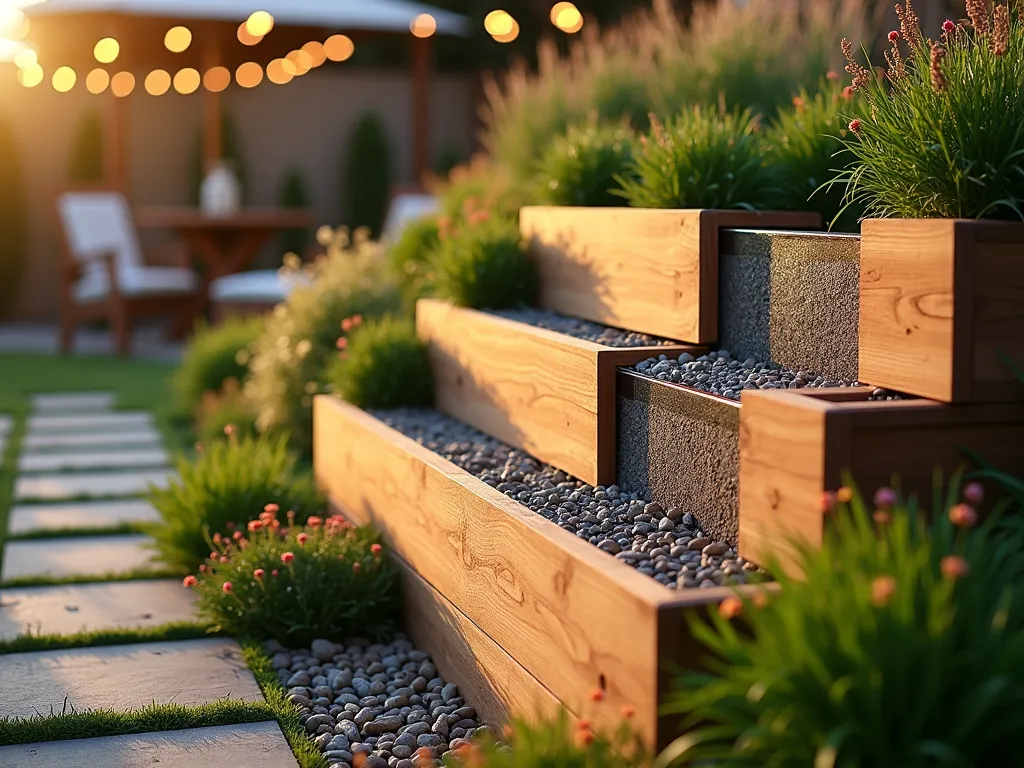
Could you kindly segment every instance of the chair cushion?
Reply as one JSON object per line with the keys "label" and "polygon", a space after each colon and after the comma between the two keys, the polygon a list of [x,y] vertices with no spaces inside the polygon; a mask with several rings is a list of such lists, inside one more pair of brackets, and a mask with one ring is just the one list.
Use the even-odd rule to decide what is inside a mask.
{"label": "chair cushion", "polygon": [[97,259],[107,254],[114,254],[117,269],[124,270],[143,266],[142,253],[129,207],[123,195],[109,191],[66,192],[58,198],[57,206],[68,246],[73,258],[84,265],[86,274],[103,272],[106,267]]}
{"label": "chair cushion", "polygon": [[223,302],[278,303],[285,300],[292,290],[299,285],[308,284],[311,279],[306,275],[298,272],[282,273],[276,270],[257,270],[225,276],[212,281],[210,285],[210,297],[213,302]]}
{"label": "chair cushion", "polygon": [[[191,270],[172,267],[130,267],[119,272],[120,288],[123,295],[127,297],[183,295],[194,293],[199,289],[201,282],[198,275]],[[89,271],[73,287],[73,298],[79,303],[90,303],[105,300],[109,294],[109,283],[106,271]]]}

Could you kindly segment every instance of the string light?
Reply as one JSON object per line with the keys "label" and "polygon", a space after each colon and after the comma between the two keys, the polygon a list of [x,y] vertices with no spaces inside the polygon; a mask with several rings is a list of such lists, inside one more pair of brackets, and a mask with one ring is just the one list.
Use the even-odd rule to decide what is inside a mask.
{"label": "string light", "polygon": [[57,92],[66,93],[73,89],[77,81],[77,75],[74,69],[68,66],[61,66],[53,73],[52,80],[53,87]]}
{"label": "string light", "polygon": [[550,17],[552,24],[562,31],[569,34],[573,34],[581,30],[584,22],[582,14],[576,6],[571,2],[558,2],[551,9]]}
{"label": "string light", "polygon": [[114,75],[111,80],[111,92],[117,97],[122,98],[131,94],[134,90],[136,82],[134,75],[128,71],[123,71]]}
{"label": "string light", "polygon": [[86,78],[86,88],[89,93],[96,95],[103,93],[108,87],[110,83],[110,76],[104,69],[96,68],[89,72]]}
{"label": "string light", "polygon": [[38,64],[38,54],[34,49],[28,48],[21,48],[15,55],[13,61],[16,67],[20,69],[26,69],[34,66]]}
{"label": "string light", "polygon": [[300,76],[306,74],[312,69],[312,58],[304,51],[299,50],[291,52],[284,58],[294,66],[294,76]]}
{"label": "string light", "polygon": [[307,53],[310,57],[313,68],[321,66],[327,59],[323,44],[317,41],[311,41],[302,46],[301,50]]}
{"label": "string light", "polygon": [[501,9],[492,11],[485,16],[484,23],[485,29],[491,36],[496,38],[506,36],[519,28],[512,15]]}
{"label": "string light", "polygon": [[255,46],[263,40],[262,36],[256,36],[251,34],[248,29],[247,23],[243,22],[238,28],[237,33],[238,40],[243,44],[249,46]]}
{"label": "string light", "polygon": [[227,89],[231,81],[231,73],[226,67],[220,66],[215,66],[207,71],[203,78],[203,86],[210,92],[215,93],[219,93]]}
{"label": "string light", "polygon": [[[288,70],[295,68],[291,64],[284,59],[278,58],[270,62],[267,67],[267,79],[274,84],[283,85],[291,81],[294,77],[294,72]],[[289,65],[286,69],[285,63]]]}
{"label": "string light", "polygon": [[165,70],[158,69],[149,73],[144,82],[144,88],[151,96],[161,96],[167,93],[171,86],[171,75]]}
{"label": "string light", "polygon": [[176,73],[174,77],[173,84],[174,90],[183,95],[188,95],[194,93],[199,89],[201,82],[201,77],[199,72],[192,68],[184,68]]}
{"label": "string light", "polygon": [[494,35],[493,38],[496,42],[503,43],[510,43],[517,39],[520,32],[520,28],[517,22],[512,18],[512,29],[506,34],[498,35]]}
{"label": "string light", "polygon": [[331,60],[337,62],[347,61],[354,54],[354,44],[350,38],[346,35],[338,34],[330,37],[325,41],[324,46],[326,57]]}
{"label": "string light", "polygon": [[118,58],[120,51],[120,45],[116,39],[108,37],[98,41],[94,47],[94,56],[97,62],[104,64],[108,64],[112,63]]}
{"label": "string light", "polygon": [[193,38],[192,32],[187,27],[181,26],[177,26],[172,28],[166,33],[164,41],[165,47],[170,51],[174,53],[181,53],[187,50],[191,45]]}
{"label": "string light", "polygon": [[17,79],[20,84],[27,88],[32,88],[41,84],[44,78],[44,72],[41,66],[35,64],[24,68],[19,68],[17,75]]}
{"label": "string light", "polygon": [[245,24],[247,32],[254,37],[262,38],[268,34],[274,27],[274,20],[271,14],[265,11],[256,11],[250,15]]}
{"label": "string light", "polygon": [[253,88],[259,85],[263,78],[263,68],[258,64],[254,62],[246,62],[238,67],[235,74],[235,79],[238,85],[244,88]]}
{"label": "string light", "polygon": [[436,21],[432,15],[428,13],[423,13],[414,18],[410,25],[410,30],[413,35],[418,38],[428,38],[432,36],[436,33],[437,27]]}

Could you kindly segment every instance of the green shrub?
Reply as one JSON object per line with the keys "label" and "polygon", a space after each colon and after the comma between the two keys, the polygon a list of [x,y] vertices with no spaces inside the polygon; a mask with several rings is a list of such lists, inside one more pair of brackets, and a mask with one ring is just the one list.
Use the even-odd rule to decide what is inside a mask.
{"label": "green shrub", "polygon": [[358,120],[348,145],[343,176],[343,199],[348,209],[348,214],[345,218],[352,224],[352,228],[367,227],[374,236],[380,235],[388,206],[393,169],[392,150],[385,126],[378,115],[368,112]]}
{"label": "green shrub", "polygon": [[239,438],[257,436],[256,424],[257,416],[254,406],[246,396],[236,379],[232,378],[226,380],[220,392],[206,391],[194,413],[195,431],[200,445],[223,439],[227,430]]}
{"label": "green shrub", "polygon": [[[680,765],[779,766],[871,766],[875,768],[921,768],[939,765],[975,766],[1019,764],[1018,734],[1024,729],[1024,525],[1020,518],[990,519],[975,529],[977,513],[953,491],[936,505],[930,525],[913,505],[890,508],[891,490],[879,491],[876,512],[859,498],[837,512],[820,551],[801,544],[797,564],[805,578],[779,577],[780,592],[756,603],[731,597],[709,624],[696,620],[692,630],[713,654],[709,674],[686,674],[673,709],[686,715],[683,726],[695,729],[673,746]],[[981,487],[968,486],[963,495],[977,504]],[[745,618],[742,630],[729,620],[739,613]]]}
{"label": "green shrub", "polygon": [[[310,199],[305,176],[301,170],[293,168],[286,173],[282,180],[279,192],[279,204],[282,209],[304,209],[309,207]],[[309,239],[309,232],[304,228],[297,228],[283,231],[280,236],[279,248],[282,254],[294,253],[302,258]]]}
{"label": "green shrub", "polygon": [[544,204],[571,206],[621,206],[621,198],[611,193],[617,186],[616,177],[627,176],[632,158],[632,134],[619,126],[571,127],[565,136],[558,137],[541,157],[537,199]]}
{"label": "green shrub", "polygon": [[99,114],[94,110],[89,110],[83,116],[77,127],[71,149],[68,168],[68,176],[71,181],[77,183],[101,183],[105,177],[104,159],[105,153],[103,124]]}
{"label": "green shrub", "polygon": [[230,635],[262,639],[271,637],[291,646],[308,646],[314,639],[366,636],[379,641],[390,637],[398,626],[401,602],[398,570],[383,552],[376,533],[371,528],[354,528],[339,516],[326,519],[311,516],[302,527],[289,518],[286,526],[279,525],[277,508],[271,505],[245,527],[224,530],[215,536],[209,556],[197,576],[186,577],[185,584],[197,590],[199,615]]}
{"label": "green shrub", "polygon": [[770,207],[780,194],[776,171],[765,164],[757,119],[749,112],[721,114],[711,109],[696,107],[662,124],[654,118],[650,135],[634,148],[635,159],[630,168],[630,174],[617,177],[620,187],[615,193],[637,208],[704,208],[757,210]]}
{"label": "green shrub", "polygon": [[462,223],[472,215],[483,211],[489,214],[509,218],[517,218],[520,208],[529,201],[526,185],[515,180],[507,169],[482,156],[477,156],[469,164],[455,168],[449,175],[448,179],[438,184],[434,192],[439,197],[441,208],[441,218],[451,224]]}
{"label": "green shrub", "polygon": [[243,382],[246,375],[252,346],[262,331],[263,319],[258,318],[233,318],[213,327],[199,326],[185,348],[181,363],[174,375],[173,385],[177,394],[180,408],[186,413],[193,414],[206,393],[220,393],[227,381],[234,380],[236,384]]}
{"label": "green shrub", "polygon": [[209,541],[214,532],[226,530],[230,525],[243,526],[269,503],[276,503],[283,509],[295,511],[300,521],[322,509],[324,501],[309,471],[299,468],[297,457],[289,451],[286,436],[251,438],[231,436],[206,444],[193,461],[181,456],[176,463],[178,478],[173,478],[166,489],[152,488],[148,497],[162,520],[153,526],[151,534],[158,557],[167,566],[185,573],[194,570],[210,552]]}
{"label": "green shrub", "polygon": [[388,260],[395,278],[401,286],[406,305],[410,307],[414,306],[415,300],[429,293],[432,275],[432,268],[431,264],[434,252],[440,246],[438,216],[427,216],[409,223],[404,229],[398,239],[388,247]]}
{"label": "green shrub", "polygon": [[846,185],[828,183],[852,162],[852,157],[841,141],[841,135],[846,132],[846,123],[840,114],[848,97],[835,83],[823,82],[813,97],[804,90],[796,97],[792,108],[780,112],[766,133],[768,162],[778,170],[781,192],[773,206],[780,210],[808,210],[820,213],[824,223],[834,230],[845,232],[859,232],[860,206],[846,204]]}
{"label": "green shrub", "polygon": [[312,429],[312,396],[325,391],[327,367],[335,355],[335,347],[342,321],[356,315],[369,319],[398,311],[402,299],[380,247],[358,232],[351,241],[345,229],[333,234],[328,230],[320,240],[328,249],[327,254],[303,269],[312,279],[311,284],[297,287],[266,321],[265,329],[255,344],[245,393],[258,412],[257,427],[264,432],[282,431],[289,433],[294,448],[307,457],[311,451]]}
{"label": "green shrub", "polygon": [[331,376],[334,392],[347,401],[362,408],[432,407],[434,400],[434,384],[427,346],[417,336],[414,324],[409,320],[386,317],[359,325],[337,341],[341,350],[332,370]]}
{"label": "green shrub", "polygon": [[0,319],[8,313],[18,295],[27,261],[27,199],[22,165],[13,130],[9,122],[0,115]]}
{"label": "green shrub", "polygon": [[[855,159],[853,167],[840,177],[850,182],[849,199],[864,206],[868,217],[1024,219],[1024,173],[1020,160],[1024,153],[1024,101],[1020,97],[1020,86],[1024,73],[1024,23],[1002,3],[996,3],[990,16],[989,3],[968,3],[972,25],[951,24],[933,46],[923,34],[911,9],[905,10],[903,31],[894,38],[887,54],[888,71],[881,79],[855,61],[850,43],[844,43],[856,89],[864,95],[864,109],[852,118],[846,144]],[[938,37],[940,30],[928,30],[928,37]]]}
{"label": "green shrub", "polygon": [[514,221],[477,214],[466,223],[448,232],[443,232],[435,263],[437,295],[458,305],[480,309],[514,308],[533,304],[538,290],[538,278],[534,264],[527,256],[524,242]]}

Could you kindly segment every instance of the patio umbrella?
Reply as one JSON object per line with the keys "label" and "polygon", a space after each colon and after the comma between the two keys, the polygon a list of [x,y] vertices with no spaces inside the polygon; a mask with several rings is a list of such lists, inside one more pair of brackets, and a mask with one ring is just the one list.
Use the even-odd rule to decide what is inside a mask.
{"label": "patio umbrella", "polygon": [[337,61],[348,59],[360,37],[377,34],[402,34],[410,37],[413,53],[413,166],[418,177],[429,169],[430,78],[433,34],[467,35],[469,23],[462,16],[409,0],[47,0],[23,9],[31,25],[27,41],[38,53],[39,63],[52,71],[64,66],[61,76],[72,84],[79,73],[90,70],[90,90],[110,91],[111,109],[107,177],[112,186],[125,189],[127,174],[127,115],[123,98],[136,89],[132,70],[149,70],[143,86],[148,93],[160,94],[174,87],[182,93],[204,92],[203,152],[207,167],[221,157],[221,93],[234,78],[239,85],[253,87],[265,77],[280,84],[322,63],[326,57]]}

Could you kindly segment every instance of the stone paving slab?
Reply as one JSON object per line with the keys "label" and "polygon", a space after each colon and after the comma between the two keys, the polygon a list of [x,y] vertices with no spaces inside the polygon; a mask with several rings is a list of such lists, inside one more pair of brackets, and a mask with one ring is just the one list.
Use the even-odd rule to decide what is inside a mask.
{"label": "stone paving slab", "polygon": [[7,435],[13,427],[13,418],[7,415],[0,414],[0,436]]}
{"label": "stone paving slab", "polygon": [[170,768],[225,768],[229,766],[257,766],[261,768],[296,768],[297,763],[276,721],[140,734],[11,746],[0,748],[0,765],[11,768],[138,768],[166,765]]}
{"label": "stone paving slab", "polygon": [[164,642],[0,655],[0,678],[3,682],[4,694],[0,699],[0,717],[29,717],[62,711],[65,701],[78,712],[94,709],[129,711],[155,702],[195,706],[222,699],[262,701],[262,695],[255,680],[243,660],[241,649],[234,640],[212,638],[177,642]]}
{"label": "stone paving slab", "polygon": [[85,575],[90,576],[116,572],[122,573],[152,565],[153,552],[145,546],[152,539],[143,535],[125,535],[121,536],[99,536],[11,541],[6,544],[0,581],[26,577],[49,576],[59,577]]}
{"label": "stone paving slab", "polygon": [[21,443],[22,453],[75,449],[126,448],[132,446],[158,447],[162,445],[162,437],[158,431],[152,428],[129,430],[116,430],[101,432],[68,434],[64,433],[25,435]]}
{"label": "stone paving slab", "polygon": [[81,411],[104,411],[109,410],[114,406],[115,396],[113,392],[69,392],[67,393],[41,393],[33,395],[31,399],[32,410],[38,413],[53,413]]}
{"label": "stone paving slab", "polygon": [[167,469],[124,472],[84,472],[23,476],[15,480],[14,501],[36,500],[45,501],[76,500],[85,498],[125,497],[145,493],[151,484],[165,488],[172,473]]}
{"label": "stone paving slab", "polygon": [[91,501],[53,504],[31,504],[14,506],[10,512],[8,526],[9,533],[14,534],[72,528],[107,528],[126,523],[159,521],[159,516],[150,503],[140,499]]}
{"label": "stone paving slab", "polygon": [[125,411],[96,414],[62,415],[33,415],[28,418],[28,430],[29,434],[84,431],[107,431],[113,429],[137,429],[153,426],[153,414],[140,411]]}
{"label": "stone paving slab", "polygon": [[18,463],[20,472],[57,472],[108,469],[121,469],[151,467],[166,467],[170,457],[164,448],[138,448],[134,450],[81,451],[54,453],[36,453],[21,455]]}
{"label": "stone paving slab", "polygon": [[194,620],[193,608],[195,593],[177,580],[141,580],[133,581],[2,589],[0,593],[0,639],[10,639],[22,634],[71,634],[81,631],[148,628],[167,623]]}

